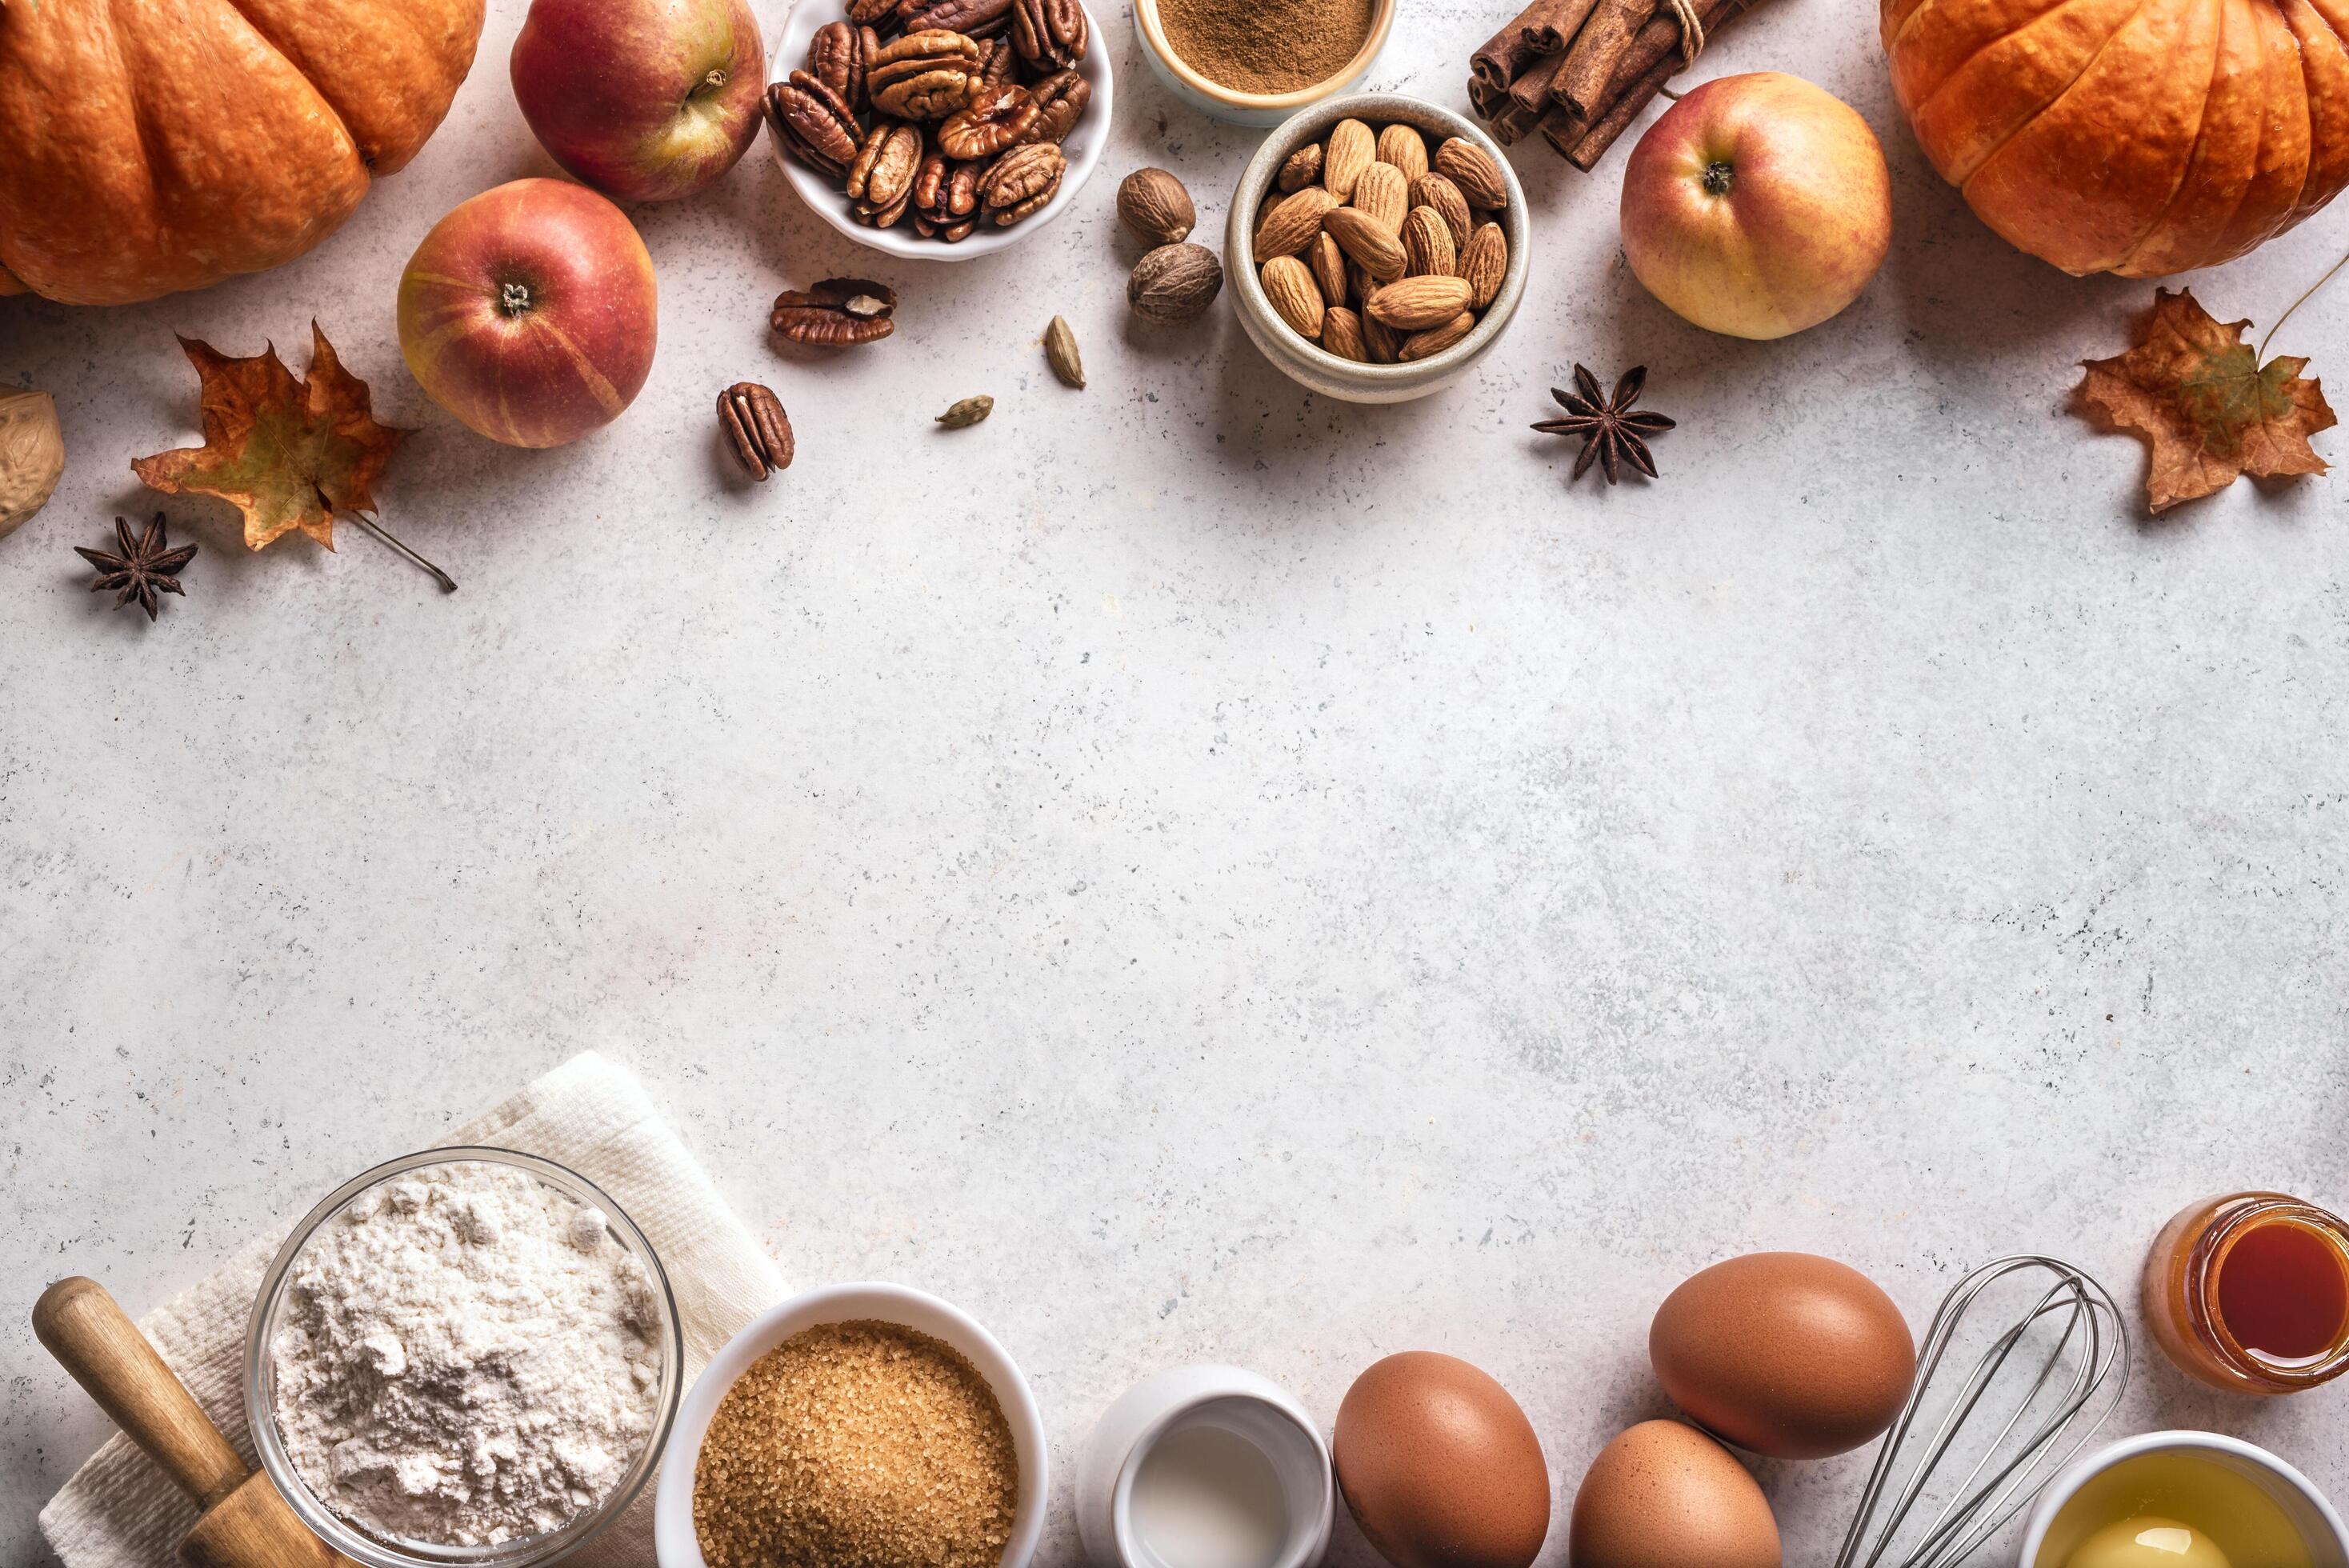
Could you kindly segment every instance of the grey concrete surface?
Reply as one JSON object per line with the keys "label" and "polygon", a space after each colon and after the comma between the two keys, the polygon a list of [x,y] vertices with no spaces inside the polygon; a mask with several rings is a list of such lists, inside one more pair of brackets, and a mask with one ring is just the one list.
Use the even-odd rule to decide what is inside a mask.
{"label": "grey concrete surface", "polygon": [[[1117,15],[1122,111],[1105,170],[1068,220],[1003,258],[965,267],[873,263],[799,209],[762,151],[705,199],[637,214],[661,272],[663,346],[649,387],[616,427],[568,450],[516,454],[475,438],[421,397],[395,348],[393,283],[422,231],[463,195],[544,165],[510,102],[503,56],[522,6],[500,0],[476,70],[438,139],[311,258],[211,292],[109,312],[0,301],[0,377],[58,394],[74,464],[53,506],[0,547],[0,1562],[42,1564],[34,1514],[106,1428],[32,1342],[22,1311],[50,1276],[87,1271],[143,1308],[361,1166],[415,1146],[583,1046],[633,1061],[795,1282],[890,1277],[940,1291],[988,1322],[1034,1375],[1061,1460],[1117,1390],[1175,1359],[1227,1357],[1291,1384],[1323,1415],[1375,1356],[1425,1346],[1475,1359],[1518,1393],[1548,1447],[1559,1511],[1604,1439],[1661,1405],[1643,1361],[1648,1312],[1688,1270],[1757,1246],[1823,1250],[1870,1270],[1919,1321],[1968,1264],[2018,1247],[2067,1253],[2124,1290],[2160,1222],[2197,1194],[2262,1183],[2349,1202],[2349,536],[2337,475],[2138,520],[2142,452],[2064,414],[2078,359],[2118,351],[2147,284],[2067,279],[2004,248],[1930,173],[1895,118],[1865,8],[1795,0],[1723,36],[1700,71],[1790,67],[1848,98],[1882,134],[1898,183],[1895,255],[1852,311],[1788,343],[1737,344],[1682,325],[1645,297],[1615,250],[1619,157],[1588,179],[1526,149],[1541,253],[1511,336],[1470,381],[1431,403],[1366,411],[1312,399],[1273,373],[1222,311],[1186,332],[1130,325],[1112,191],[1125,168],[1159,161],[1190,181],[1211,244],[1253,137],[1195,119],[1150,84]],[[208,503],[167,507],[202,552],[157,626],[90,596],[73,547],[152,509],[128,460],[193,438],[196,385],[171,334],[302,359],[314,314],[412,439],[383,489],[386,520],[462,582],[452,599],[350,525],[331,556],[295,537],[254,558]],[[1528,426],[1573,363],[1650,366],[1662,481],[1606,492]],[[2194,1391],[2143,1349],[2116,1431],[2175,1422],[2248,1434],[2349,1493],[2349,1390],[2257,1406]],[[869,269],[905,295],[898,335],[851,358],[786,357],[762,330],[778,287]],[[2193,284],[2219,316],[2270,320],[2349,242],[2348,208]],[[1412,0],[1372,83],[1458,102],[1463,63],[1500,8]],[[738,377],[773,383],[799,428],[798,466],[764,489],[729,476],[709,408]],[[1796,1563],[1820,1563],[1865,1469],[1857,1459],[1764,1469]],[[2276,345],[2349,379],[2341,293]],[[1053,383],[1036,341],[1055,311],[1080,335],[1091,388]],[[986,425],[942,435],[929,417],[972,392],[999,399]],[[1048,1562],[1073,1562],[1064,1464]]]}

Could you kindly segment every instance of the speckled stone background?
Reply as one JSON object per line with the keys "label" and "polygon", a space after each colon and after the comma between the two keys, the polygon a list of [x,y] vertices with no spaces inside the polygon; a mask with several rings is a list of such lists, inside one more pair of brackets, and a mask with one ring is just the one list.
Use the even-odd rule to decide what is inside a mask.
{"label": "speckled stone background", "polygon": [[[444,130],[317,253],[269,276],[113,312],[0,301],[0,377],[57,393],[74,464],[51,508],[0,546],[0,1561],[44,1563],[35,1511],[108,1429],[31,1340],[23,1311],[50,1276],[88,1271],[143,1309],[361,1166],[411,1148],[586,1045],[633,1061],[794,1281],[892,1278],[939,1291],[991,1324],[1035,1377],[1061,1467],[1047,1563],[1075,1561],[1066,1486],[1081,1434],[1130,1380],[1189,1357],[1254,1365],[1330,1414],[1354,1371],[1388,1350],[1435,1346],[1484,1364],[1522,1398],[1549,1451],[1560,1522],[1587,1460],[1618,1428],[1661,1408],[1643,1359],[1648,1313],[1685,1272],[1741,1249],[1815,1248],[1868,1268],[1919,1322],[1967,1265],[2014,1248],[2066,1253],[2124,1290],[2160,1222],[2198,1194],[2263,1183],[2348,1203],[2349,538],[2338,475],[2139,519],[2142,452],[2064,413],[2078,359],[2117,351],[2148,284],[2067,279],[1998,242],[1929,171],[1894,115],[1863,5],[1785,0],[1723,36],[1700,73],[1787,66],[1847,97],[1882,134],[1897,181],[1895,253],[1857,306],[1792,342],[1735,343],[1684,326],[1643,295],[1614,242],[1620,152],[1591,178],[1522,149],[1541,245],[1524,309],[1498,353],[1433,402],[1364,410],[1310,398],[1272,372],[1222,310],[1192,331],[1130,325],[1112,191],[1126,167],[1159,161],[1190,182],[1211,243],[1254,136],[1199,120],[1149,81],[1115,13],[1121,111],[1104,170],[1066,220],[990,263],[903,265],[868,257],[802,211],[763,149],[704,199],[637,214],[661,273],[662,348],[649,387],[616,427],[564,451],[502,450],[429,405],[398,361],[391,295],[404,257],[441,211],[496,181],[547,169],[510,101],[503,58],[523,5],[504,1]],[[170,506],[202,553],[157,626],[90,596],[72,547],[151,507],[128,460],[193,439],[194,381],[171,335],[302,358],[314,314],[412,439],[383,490],[387,521],[463,583],[451,598],[357,529],[247,556],[221,511]],[[2249,1435],[2349,1494],[2349,1388],[2261,1406],[2197,1392],[2141,1346],[2118,1431],[2183,1423]],[[1527,427],[1572,362],[1650,365],[1663,481],[1604,491]],[[779,286],[869,269],[905,295],[895,338],[834,361],[785,358],[762,329]],[[2194,285],[2218,315],[2271,321],[2349,242],[2346,207]],[[1460,102],[1464,62],[1501,6],[1411,0],[1372,83]],[[800,432],[797,467],[764,489],[731,478],[713,435],[714,392],[742,377],[776,385]],[[1860,1459],[1764,1469],[1797,1564],[1820,1562],[1865,1469]],[[2279,340],[2349,391],[2349,293],[2335,293]],[[1091,388],[1053,383],[1036,341],[1055,311],[1081,338]],[[929,417],[985,390],[993,419],[948,436]]]}

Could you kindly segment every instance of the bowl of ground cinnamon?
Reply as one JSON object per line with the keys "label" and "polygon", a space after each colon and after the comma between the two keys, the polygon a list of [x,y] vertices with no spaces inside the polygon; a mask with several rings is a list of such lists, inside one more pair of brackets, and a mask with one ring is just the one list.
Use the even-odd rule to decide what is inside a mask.
{"label": "bowl of ground cinnamon", "polygon": [[895,1284],[848,1284],[807,1293],[762,1315],[718,1352],[685,1399],[663,1459],[654,1521],[658,1568],[1026,1568],[1040,1539],[1050,1484],[1041,1419],[1024,1377],[999,1343],[973,1319],[940,1299]]}
{"label": "bowl of ground cinnamon", "polygon": [[1367,74],[1388,37],[1395,0],[1133,0],[1134,23],[1146,63],[1176,97],[1205,114],[1233,123],[1268,129],[1320,99],[1350,88]]}

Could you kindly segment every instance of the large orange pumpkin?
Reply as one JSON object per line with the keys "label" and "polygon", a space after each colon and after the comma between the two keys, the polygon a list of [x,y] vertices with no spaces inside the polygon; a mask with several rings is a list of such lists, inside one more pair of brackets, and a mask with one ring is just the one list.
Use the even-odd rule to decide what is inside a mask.
{"label": "large orange pumpkin", "polygon": [[27,290],[70,304],[111,304],[144,299],[282,264],[316,245],[351,214],[376,175],[404,166],[438,126],[471,61],[482,21],[483,0],[0,0],[0,294]]}
{"label": "large orange pumpkin", "polygon": [[2017,246],[2071,273],[2159,276],[2238,257],[2321,208],[2349,182],[2349,0],[1881,0],[1881,31],[1897,97],[1929,159],[1989,225]]}

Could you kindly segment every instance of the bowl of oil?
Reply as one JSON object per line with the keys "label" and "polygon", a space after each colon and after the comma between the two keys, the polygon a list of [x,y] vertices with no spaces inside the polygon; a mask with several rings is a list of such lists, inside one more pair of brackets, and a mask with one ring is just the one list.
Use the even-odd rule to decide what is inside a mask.
{"label": "bowl of oil", "polygon": [[2349,1532],[2338,1512],[2301,1472],[2271,1452],[2237,1439],[2207,1432],[2175,1430],[2144,1434],[2111,1445],[2074,1466],[2047,1488],[2033,1509],[2018,1559],[2018,1568],[2349,1568]]}

